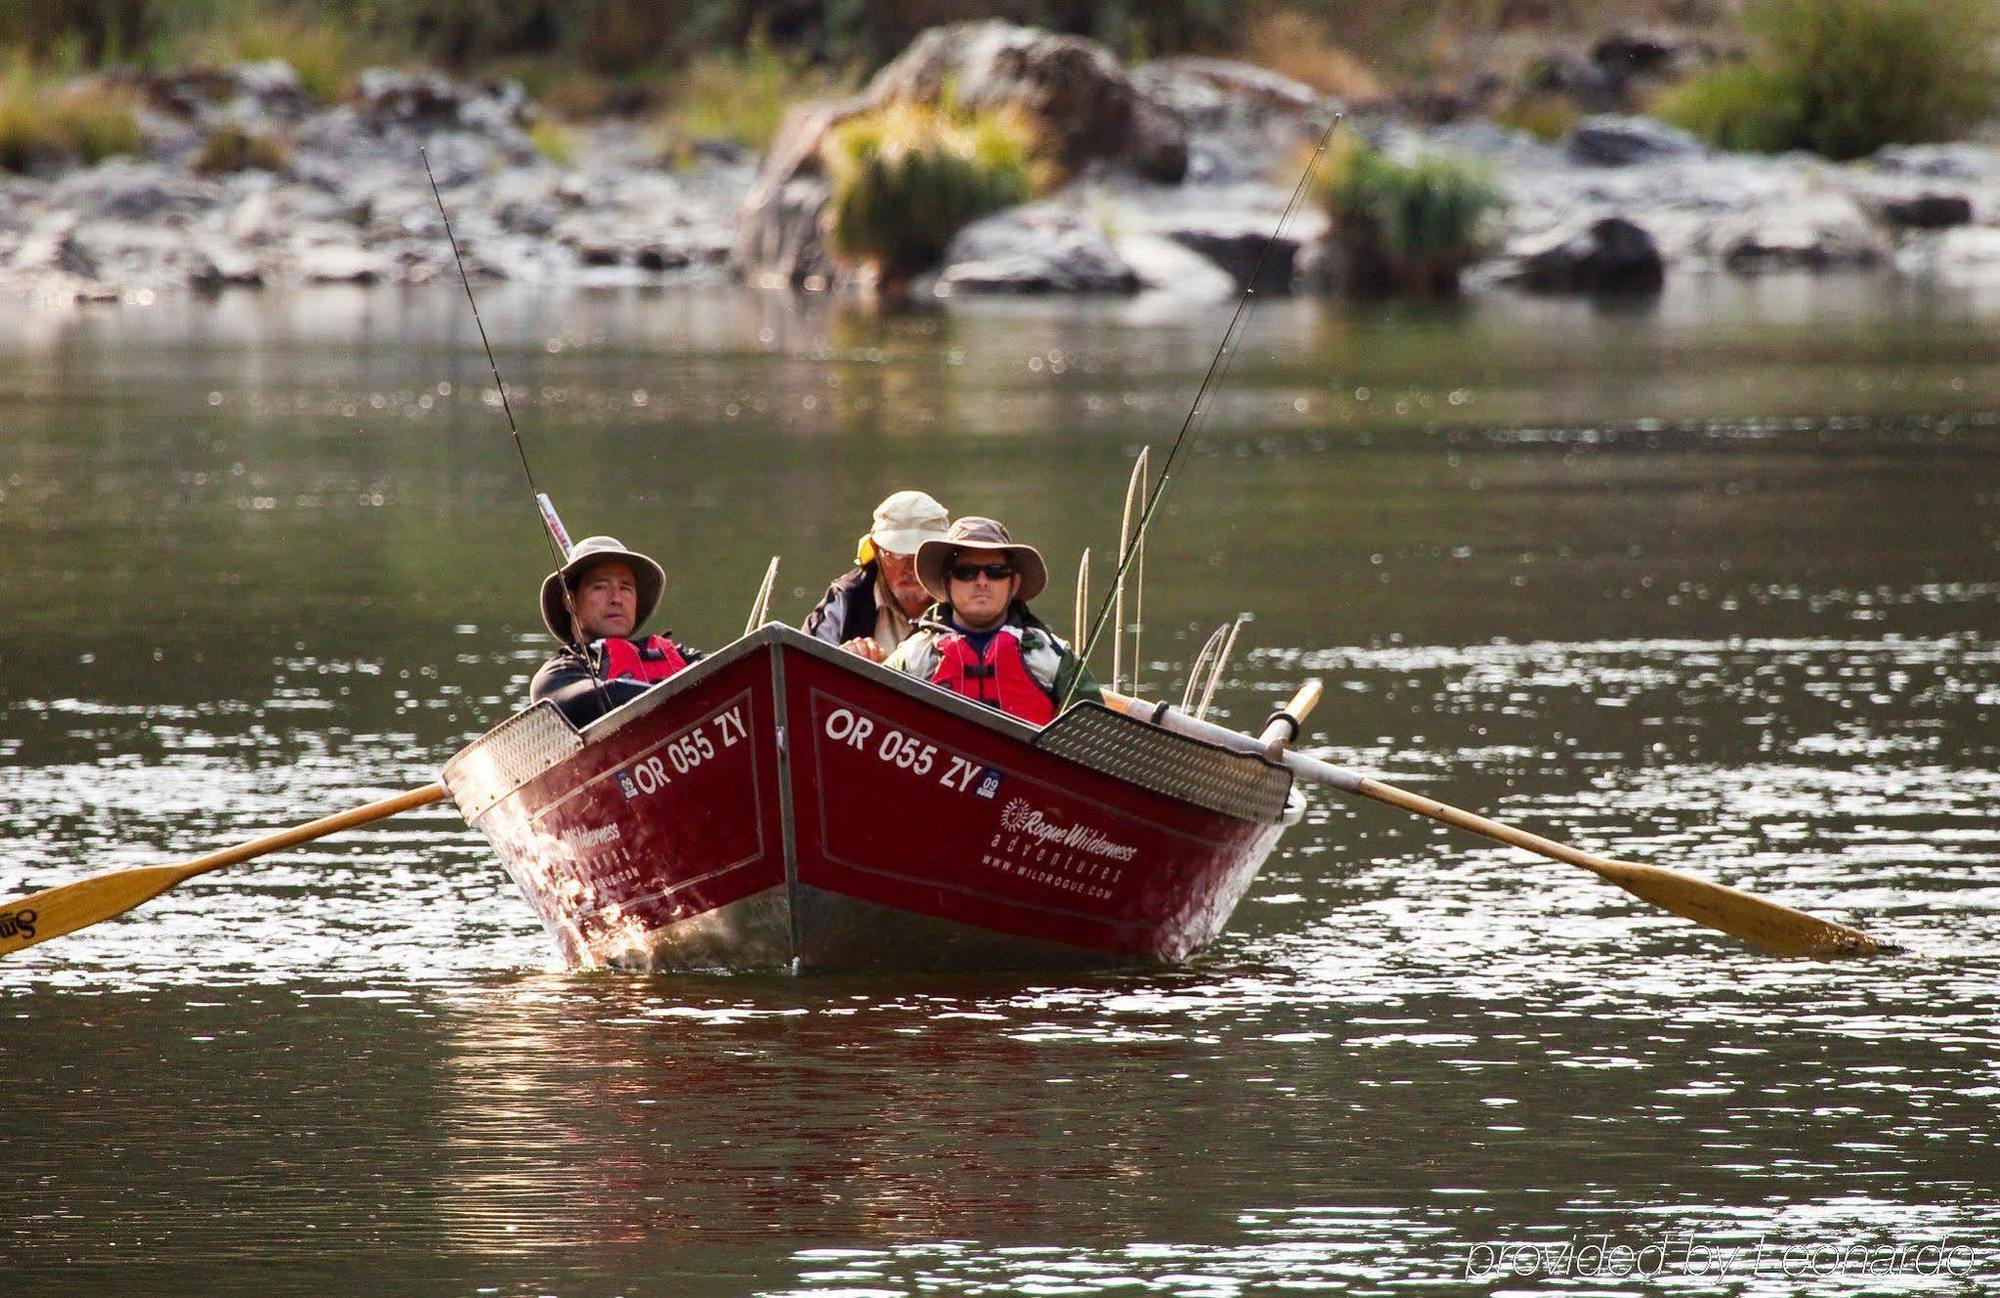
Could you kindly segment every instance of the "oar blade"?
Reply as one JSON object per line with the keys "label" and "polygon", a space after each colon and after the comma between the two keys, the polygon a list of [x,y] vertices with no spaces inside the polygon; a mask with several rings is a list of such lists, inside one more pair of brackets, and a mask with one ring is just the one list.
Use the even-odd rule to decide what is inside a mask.
{"label": "oar blade", "polygon": [[1731,887],[1669,870],[1631,862],[1606,860],[1602,866],[1585,866],[1640,899],[1688,919],[1729,934],[1771,954],[1826,959],[1892,953],[1900,948],[1874,940],[1861,931]]}
{"label": "oar blade", "polygon": [[52,888],[0,905],[0,958],[36,944],[118,916],[163,893],[190,876],[187,865],[164,865],[115,871]]}

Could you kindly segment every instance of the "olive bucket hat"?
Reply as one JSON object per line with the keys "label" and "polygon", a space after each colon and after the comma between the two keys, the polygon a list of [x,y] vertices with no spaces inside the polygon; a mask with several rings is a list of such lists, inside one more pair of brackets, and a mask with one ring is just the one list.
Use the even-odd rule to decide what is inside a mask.
{"label": "olive bucket hat", "polygon": [[628,549],[614,537],[598,535],[585,538],[574,546],[564,566],[544,579],[540,593],[542,615],[546,627],[561,643],[570,644],[573,638],[570,615],[563,591],[565,583],[573,596],[586,570],[598,563],[611,560],[623,561],[631,568],[637,593],[634,630],[643,625],[657,608],[664,589],[664,569],[650,557]]}
{"label": "olive bucket hat", "polygon": [[1038,551],[1030,546],[1014,543],[1004,525],[992,519],[978,516],[965,516],[953,523],[943,538],[924,541],[916,552],[915,573],[927,592],[940,603],[949,603],[948,572],[959,551],[990,549],[1003,551],[1021,579],[1015,598],[1023,602],[1033,599],[1045,589],[1047,582],[1046,566]]}

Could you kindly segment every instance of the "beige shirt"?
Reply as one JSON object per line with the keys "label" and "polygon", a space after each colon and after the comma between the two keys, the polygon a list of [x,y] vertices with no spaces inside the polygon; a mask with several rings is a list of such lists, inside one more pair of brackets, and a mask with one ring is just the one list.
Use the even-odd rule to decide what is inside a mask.
{"label": "beige shirt", "polygon": [[877,609],[877,615],[873,638],[885,654],[894,651],[912,632],[912,620],[904,614],[885,578],[878,570],[874,592]]}

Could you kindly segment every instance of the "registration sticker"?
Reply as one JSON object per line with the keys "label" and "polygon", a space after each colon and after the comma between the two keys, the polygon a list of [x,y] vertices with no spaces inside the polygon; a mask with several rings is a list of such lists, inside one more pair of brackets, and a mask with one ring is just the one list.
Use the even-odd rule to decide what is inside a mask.
{"label": "registration sticker", "polygon": [[1004,775],[996,768],[988,767],[979,775],[975,788],[977,796],[987,799],[994,799],[1001,786]]}

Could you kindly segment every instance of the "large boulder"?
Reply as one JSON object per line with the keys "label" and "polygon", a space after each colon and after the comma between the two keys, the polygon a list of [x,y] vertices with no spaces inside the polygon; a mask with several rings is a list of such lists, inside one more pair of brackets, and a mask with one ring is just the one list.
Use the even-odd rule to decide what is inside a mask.
{"label": "large boulder", "polygon": [[1555,228],[1510,244],[1503,255],[1501,277],[1532,289],[1551,292],[1656,292],[1662,287],[1665,264],[1655,240],[1643,227],[1623,217],[1608,216]]}
{"label": "large boulder", "polygon": [[1035,119],[1054,160],[1071,171],[1100,160],[1124,164],[1150,179],[1177,182],[1186,169],[1186,136],[1165,105],[1145,104],[1133,80],[1106,46],[1081,37],[1058,35],[996,19],[951,24],[927,31],[874,77],[865,94],[876,104],[900,100],[935,102],[948,95],[970,108],[1015,107]]}
{"label": "large boulder", "polygon": [[980,108],[1012,106],[1032,116],[1044,132],[1055,161],[1071,170],[1096,163],[1120,166],[1159,180],[1179,181],[1187,168],[1187,131],[1172,107],[1144,95],[1106,47],[1082,38],[1056,35],[995,20],[961,23],[930,30],[879,72],[858,97],[796,105],[786,114],[740,211],[735,249],[738,266],[753,283],[822,289],[835,283],[838,271],[825,244],[823,217],[830,190],[818,154],[828,132],[850,117],[897,100],[937,101],[948,92],[961,105]]}
{"label": "large boulder", "polygon": [[1096,226],[1075,208],[1061,203],[1046,202],[1021,206],[978,220],[959,232],[950,245],[932,288],[940,297],[961,293],[1131,293],[1139,287],[1139,277]]}
{"label": "large boulder", "polygon": [[1617,167],[1702,156],[1708,152],[1706,146],[1686,132],[1649,117],[1604,114],[1585,118],[1567,138],[1566,149],[1571,162],[1585,165]]}

